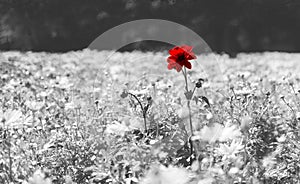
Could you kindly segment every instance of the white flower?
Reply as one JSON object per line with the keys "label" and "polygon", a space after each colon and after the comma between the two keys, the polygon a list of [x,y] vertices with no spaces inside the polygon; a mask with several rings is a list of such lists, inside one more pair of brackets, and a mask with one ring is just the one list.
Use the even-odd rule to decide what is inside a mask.
{"label": "white flower", "polygon": [[[22,112],[19,110],[14,110],[10,109],[5,112],[0,111],[0,121],[4,121],[2,122],[0,122],[0,126],[2,126],[4,125],[8,127],[11,127],[20,125],[20,123],[24,124],[28,123],[29,119],[30,118],[25,118],[25,120],[24,119]],[[23,120],[24,120],[24,121],[20,121]]]}
{"label": "white flower", "polygon": [[237,138],[242,136],[240,135],[242,135],[240,131],[236,125],[231,125],[228,121],[225,125],[225,126],[220,137],[219,136],[219,141],[224,141],[236,139]]}
{"label": "white flower", "polygon": [[138,179],[134,177],[130,177],[132,178],[126,178],[125,180],[126,184],[137,183],[138,183]]}
{"label": "white flower", "polygon": [[40,170],[39,170],[35,171],[35,172],[32,177],[29,178],[29,184],[52,184],[51,180],[49,178],[45,178],[45,174]]}
{"label": "white flower", "polygon": [[251,122],[252,120],[252,118],[250,116],[246,115],[247,116],[243,116],[241,120],[241,126],[240,126],[242,130],[248,130]]}
{"label": "white flower", "polygon": [[210,113],[206,114],[206,119],[208,120],[212,119],[213,115],[213,114],[209,112]]}
{"label": "white flower", "polygon": [[248,89],[241,89],[239,90],[235,90],[235,95],[248,95],[252,93],[253,93],[253,91]]}
{"label": "white flower", "polygon": [[265,167],[271,167],[276,164],[276,157],[275,159],[273,155],[268,155],[270,156],[266,156],[262,159],[262,163],[263,167],[267,168]]}
{"label": "white flower", "polygon": [[193,171],[197,171],[198,170],[200,166],[199,161],[194,161],[191,166],[191,170]]}
{"label": "white flower", "polygon": [[159,166],[152,166],[150,170],[148,172],[145,177],[142,181],[141,184],[186,184],[189,180],[189,173],[184,169],[171,166],[167,167],[161,165]]}
{"label": "white flower", "polygon": [[217,175],[221,175],[220,176],[225,174],[222,168],[218,167],[214,166],[216,167],[210,167],[206,170],[208,170],[208,172],[213,173]]}
{"label": "white flower", "polygon": [[65,179],[65,184],[75,184],[72,180],[71,176],[68,175],[64,177]]}
{"label": "white flower", "polygon": [[220,144],[220,147],[216,149],[216,152],[221,155],[223,155],[223,159],[225,159],[236,158],[236,154],[240,153],[244,147],[242,144],[242,141],[238,142],[237,143],[234,139],[234,142],[233,140],[229,146],[228,145],[224,143]]}
{"label": "white flower", "polygon": [[297,112],[296,114],[296,118],[299,119],[300,119],[300,112]]}
{"label": "white flower", "polygon": [[230,125],[230,123],[226,123],[225,126],[222,125],[218,123],[214,123],[213,125],[203,127],[200,131],[196,132],[195,133],[195,137],[194,135],[193,140],[201,139],[209,142],[212,143],[218,140],[222,142],[225,141],[229,140],[233,140],[241,136],[242,135],[240,131],[236,125]]}
{"label": "white flower", "polygon": [[282,135],[278,138],[276,138],[278,142],[282,143],[283,142],[286,140],[286,135]]}
{"label": "white flower", "polygon": [[143,120],[141,118],[137,117],[125,116],[122,120],[123,123],[130,129],[144,129]]}
{"label": "white flower", "polygon": [[77,107],[75,103],[72,101],[65,104],[65,109],[67,110],[71,109],[75,109]]}
{"label": "white flower", "polygon": [[211,177],[207,178],[205,178],[198,181],[198,184],[213,184],[215,181],[215,179]]}
{"label": "white flower", "polygon": [[73,85],[68,78],[69,77],[64,77],[65,76],[61,77],[57,77],[55,83],[56,81],[55,85],[57,88],[68,89],[73,86]]}
{"label": "white flower", "polygon": [[44,105],[44,102],[38,101],[26,101],[25,104],[29,109],[36,111],[40,110]]}
{"label": "white flower", "polygon": [[143,89],[139,90],[129,90],[130,93],[136,95],[144,95],[149,94],[149,90],[147,89]]}
{"label": "white flower", "polygon": [[117,135],[124,136],[125,133],[130,130],[129,127],[124,124],[118,123],[120,122],[115,122],[115,123],[107,125],[106,128],[105,133],[109,134],[113,134]]}
{"label": "white flower", "polygon": [[231,175],[234,175],[238,173],[240,171],[239,168],[235,167],[233,167],[231,168],[230,169],[228,173]]}
{"label": "white flower", "polygon": [[155,83],[156,86],[156,89],[161,90],[165,90],[173,86],[174,85],[172,81],[168,80],[161,80]]}
{"label": "white flower", "polygon": [[218,140],[220,136],[222,133],[223,126],[221,125],[222,124],[216,123],[211,126],[207,126],[203,127],[200,131],[196,132],[195,133],[195,137],[194,135],[193,140],[198,139],[204,140],[209,142],[212,143]]}

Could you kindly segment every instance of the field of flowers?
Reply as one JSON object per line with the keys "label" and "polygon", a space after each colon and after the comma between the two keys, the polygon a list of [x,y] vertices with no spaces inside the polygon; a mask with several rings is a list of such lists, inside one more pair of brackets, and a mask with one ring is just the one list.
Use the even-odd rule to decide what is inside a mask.
{"label": "field of flowers", "polygon": [[[192,61],[193,68],[187,71],[187,81],[190,89],[195,89],[194,97],[189,100],[189,94],[184,92],[185,84],[182,74],[167,68],[168,53],[144,53],[136,51],[128,53],[121,53],[109,51],[96,52],[87,50],[57,54],[24,52],[0,52],[0,183],[45,184],[97,183],[102,184],[114,183],[125,184],[213,184],[300,183],[300,64],[300,54],[276,53],[239,54],[236,58],[230,58],[226,55],[209,54],[197,57],[197,63]],[[219,64],[208,67],[201,67],[201,62]]]}

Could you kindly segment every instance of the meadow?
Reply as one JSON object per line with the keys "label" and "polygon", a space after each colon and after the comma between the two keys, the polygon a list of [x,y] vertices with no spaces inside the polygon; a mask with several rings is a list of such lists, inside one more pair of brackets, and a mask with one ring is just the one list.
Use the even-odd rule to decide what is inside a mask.
{"label": "meadow", "polygon": [[[187,71],[189,88],[196,90],[190,101],[190,109],[187,108],[187,95],[184,91],[184,79],[181,73],[167,69],[168,52],[132,52],[94,51],[86,50],[63,53],[27,52],[8,51],[0,54],[0,183],[7,184],[15,183],[28,184],[85,184],[90,183],[111,184],[170,184],[253,184],[266,183],[271,184],[300,183],[300,75],[299,54],[273,52],[246,54],[238,54],[236,58],[215,54],[198,55],[192,69]],[[201,62],[214,65],[201,68]],[[195,87],[200,78],[201,84]]]}

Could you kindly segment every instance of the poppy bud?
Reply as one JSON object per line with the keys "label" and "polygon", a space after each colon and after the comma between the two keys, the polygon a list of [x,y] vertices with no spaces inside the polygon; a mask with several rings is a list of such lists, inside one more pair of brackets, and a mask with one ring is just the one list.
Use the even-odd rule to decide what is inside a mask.
{"label": "poppy bud", "polygon": [[198,81],[196,84],[197,89],[198,88],[201,88],[202,87],[202,83]]}
{"label": "poppy bud", "polygon": [[204,81],[205,80],[201,78],[200,77],[196,83],[196,87],[198,88],[201,88]]}
{"label": "poppy bud", "polygon": [[151,95],[150,97],[149,95],[147,98],[147,101],[151,101],[152,99]]}
{"label": "poppy bud", "polygon": [[124,90],[121,94],[121,96],[120,94],[121,98],[126,98],[128,96],[128,92],[127,92]]}

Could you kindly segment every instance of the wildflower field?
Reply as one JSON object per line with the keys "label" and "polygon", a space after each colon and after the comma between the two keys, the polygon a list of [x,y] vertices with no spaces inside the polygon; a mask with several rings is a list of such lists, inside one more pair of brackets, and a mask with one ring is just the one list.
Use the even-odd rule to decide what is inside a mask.
{"label": "wildflower field", "polygon": [[[87,50],[56,54],[12,51],[0,53],[0,183],[7,184],[13,183],[32,184],[70,184],[74,183],[123,184],[246,184],[266,183],[295,184],[300,183],[300,55],[274,52],[266,53],[240,54],[235,58],[215,54],[197,55],[197,63],[191,60],[192,68],[186,62],[183,69],[169,70],[173,68],[168,52],[131,52],[93,51]],[[214,63],[218,64],[209,68],[201,67],[201,62]]]}

